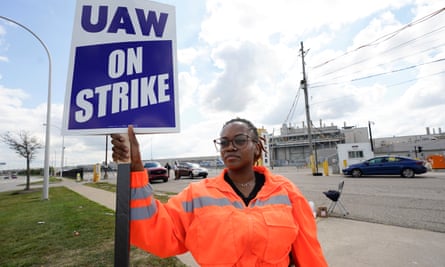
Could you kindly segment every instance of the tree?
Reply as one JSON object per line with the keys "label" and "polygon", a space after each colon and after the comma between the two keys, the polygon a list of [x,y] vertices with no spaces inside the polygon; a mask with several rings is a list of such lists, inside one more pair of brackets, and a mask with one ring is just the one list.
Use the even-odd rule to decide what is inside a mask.
{"label": "tree", "polygon": [[10,149],[14,150],[15,152],[26,159],[26,171],[27,177],[26,182],[26,186],[25,190],[30,190],[30,163],[34,158],[37,152],[37,150],[42,148],[43,146],[37,139],[36,137],[32,136],[29,132],[25,131],[21,131],[16,134],[12,134],[8,132],[0,137],[0,141],[8,145]]}

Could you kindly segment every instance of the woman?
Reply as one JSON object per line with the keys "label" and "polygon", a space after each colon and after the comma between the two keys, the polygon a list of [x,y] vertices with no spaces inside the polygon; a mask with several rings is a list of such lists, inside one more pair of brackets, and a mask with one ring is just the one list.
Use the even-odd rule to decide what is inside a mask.
{"label": "woman", "polygon": [[290,266],[292,258],[297,266],[327,266],[322,250],[317,239],[316,226],[312,211],[307,201],[293,183],[284,177],[272,174],[266,167],[254,166],[264,148],[255,126],[248,120],[237,118],[224,123],[219,139],[213,140],[226,167],[217,177],[205,179],[191,184],[167,203],[163,204],[153,198],[153,189],[148,183],[148,177],[140,157],[139,146],[131,125],[128,130],[131,150],[124,145],[124,139],[119,135],[112,135],[113,157],[114,161],[126,161],[131,157],[131,223],[130,243],[161,257],[168,257],[190,251],[198,263],[203,266]]}

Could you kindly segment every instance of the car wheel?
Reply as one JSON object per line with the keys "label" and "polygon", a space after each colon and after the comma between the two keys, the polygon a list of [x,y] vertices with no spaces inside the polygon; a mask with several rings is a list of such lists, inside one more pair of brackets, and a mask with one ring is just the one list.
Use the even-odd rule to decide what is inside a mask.
{"label": "car wheel", "polygon": [[189,173],[190,178],[193,178],[194,177],[192,172]]}
{"label": "car wheel", "polygon": [[353,169],[351,173],[352,177],[361,177],[362,173],[359,169]]}
{"label": "car wheel", "polygon": [[203,178],[207,178],[207,175],[203,175]]}
{"label": "car wheel", "polygon": [[413,170],[409,168],[406,168],[402,170],[401,175],[403,177],[408,178],[412,178],[416,175],[415,174]]}

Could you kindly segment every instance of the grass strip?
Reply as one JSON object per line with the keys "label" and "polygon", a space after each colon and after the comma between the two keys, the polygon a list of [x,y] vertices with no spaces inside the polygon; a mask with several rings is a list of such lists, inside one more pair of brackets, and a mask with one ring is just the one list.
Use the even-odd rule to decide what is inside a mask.
{"label": "grass strip", "polygon": [[[6,192],[0,193],[0,245],[0,266],[114,266],[114,227],[115,219],[114,212],[64,187],[52,187],[51,192],[51,200],[41,200],[41,189],[37,190]],[[162,259],[133,247],[130,254],[130,266],[162,266],[181,267],[186,266],[175,257]]]}

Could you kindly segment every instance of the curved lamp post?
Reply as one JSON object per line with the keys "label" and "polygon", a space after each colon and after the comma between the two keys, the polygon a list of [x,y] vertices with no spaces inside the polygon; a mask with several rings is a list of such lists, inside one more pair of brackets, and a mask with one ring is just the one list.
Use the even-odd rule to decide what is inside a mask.
{"label": "curved lamp post", "polygon": [[31,30],[25,26],[9,18],[0,15],[0,18],[6,20],[15,24],[21,27],[33,35],[39,42],[43,47],[48,57],[49,70],[48,79],[48,85],[47,108],[46,128],[45,147],[44,170],[43,190],[42,197],[45,200],[49,199],[49,166],[50,144],[50,130],[51,100],[51,57],[48,49],[44,42]]}

